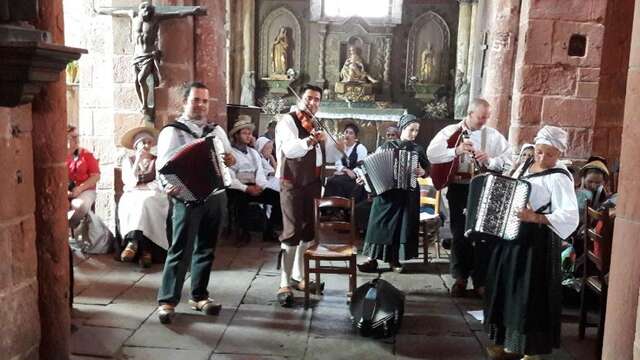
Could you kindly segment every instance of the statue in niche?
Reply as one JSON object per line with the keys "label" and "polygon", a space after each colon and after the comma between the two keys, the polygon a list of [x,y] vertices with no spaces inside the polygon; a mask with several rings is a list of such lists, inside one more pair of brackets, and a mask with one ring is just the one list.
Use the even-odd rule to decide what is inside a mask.
{"label": "statue in niche", "polygon": [[430,42],[422,52],[421,57],[421,65],[420,70],[419,77],[421,81],[426,83],[433,82],[437,81],[436,67],[437,65],[436,56],[434,53],[433,48]]}
{"label": "statue in niche", "polygon": [[255,94],[255,86],[256,88],[255,80],[254,71],[249,71],[244,73],[241,79],[241,94],[240,103],[241,105],[254,106],[255,104],[254,98]]}
{"label": "statue in niche", "polygon": [[[117,16],[129,16],[132,22],[132,40],[134,44],[134,54],[133,65],[136,77],[135,86],[138,98],[142,106],[140,111],[145,114],[149,114],[154,110],[149,105],[150,91],[159,85],[160,80],[159,61],[161,57],[161,52],[158,47],[158,38],[159,26],[162,21],[175,18],[206,15],[206,9],[199,6],[172,7],[168,6],[158,9],[148,1],[141,2],[137,9],[123,9],[111,8],[98,10],[98,14]],[[150,87],[148,82],[149,76],[153,81]]]}
{"label": "statue in niche", "polygon": [[341,69],[340,73],[341,83],[364,83],[368,81],[372,83],[377,83],[378,81],[369,75],[365,69],[365,65],[361,55],[361,48],[354,46],[350,46],[348,51],[349,55]]}
{"label": "statue in niche", "polygon": [[459,119],[464,118],[467,114],[469,99],[470,83],[466,81],[466,74],[463,72],[458,70],[456,74],[455,85],[454,111],[454,115],[455,119]]}
{"label": "statue in niche", "polygon": [[276,36],[272,45],[272,74],[281,75],[286,75],[287,71],[290,67],[289,60],[289,33],[287,27],[281,27],[278,32]]}

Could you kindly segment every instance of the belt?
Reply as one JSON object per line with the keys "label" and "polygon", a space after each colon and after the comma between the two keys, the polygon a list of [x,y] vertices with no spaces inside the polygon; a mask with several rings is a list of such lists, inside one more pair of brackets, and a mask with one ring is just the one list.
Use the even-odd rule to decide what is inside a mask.
{"label": "belt", "polygon": [[453,183],[464,184],[468,184],[470,181],[472,177],[471,174],[465,173],[458,173],[451,178],[451,182]]}

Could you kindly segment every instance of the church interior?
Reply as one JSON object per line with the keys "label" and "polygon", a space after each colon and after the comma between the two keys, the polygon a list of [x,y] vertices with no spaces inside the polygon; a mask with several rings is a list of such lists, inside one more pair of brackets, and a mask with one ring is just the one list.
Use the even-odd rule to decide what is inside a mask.
{"label": "church interior", "polygon": [[[0,142],[5,150],[0,153],[0,249],[6,255],[0,266],[0,359],[353,359],[497,359],[487,350],[492,340],[482,323],[483,295],[451,297],[456,280],[450,273],[452,226],[448,211],[447,190],[415,195],[421,199],[435,196],[437,206],[414,229],[419,236],[420,257],[378,275],[350,269],[322,275],[324,289],[304,300],[309,291],[296,291],[292,309],[278,306],[281,257],[287,250],[275,238],[287,228],[271,232],[268,221],[281,206],[261,205],[231,206],[220,219],[222,232],[207,272],[208,290],[222,306],[218,316],[192,311],[187,284],[171,325],[158,318],[157,292],[165,280],[163,269],[175,230],[169,222],[179,213],[163,191],[164,215],[155,219],[162,240],[135,254],[121,217],[136,201],[123,202],[129,190],[126,166],[140,166],[137,130],[154,136],[151,153],[158,152],[168,124],[181,121],[196,80],[208,93],[205,119],[228,135],[234,150],[246,152],[242,129],[250,129],[248,147],[269,164],[274,188],[280,191],[276,150],[263,152],[265,143],[277,148],[283,114],[309,113],[326,135],[321,144],[322,179],[340,174],[347,146],[353,155],[361,144],[370,155],[389,141],[389,129],[404,130],[406,115],[413,115],[420,129],[413,140],[427,157],[429,144],[443,128],[465,122],[480,97],[491,106],[485,126],[495,129],[506,141],[514,162],[528,144],[533,148],[540,130],[548,126],[562,129],[567,142],[560,160],[572,174],[578,203],[587,186],[590,165],[604,166],[600,189],[621,204],[606,212],[609,234],[591,250],[589,222],[577,231],[581,248],[556,259],[564,271],[560,343],[551,354],[520,359],[640,359],[640,262],[634,257],[640,253],[640,199],[635,171],[640,169],[640,43],[640,2],[629,0],[348,0],[0,0]],[[404,294],[404,316],[397,333],[381,338],[359,336],[350,317],[354,289],[378,278],[393,284]],[[96,168],[92,185],[70,183],[69,146],[73,139],[76,151],[91,153]],[[78,185],[86,185],[93,195],[77,228],[69,216]],[[368,258],[361,252],[367,229],[353,223],[361,210],[352,201],[350,225],[359,249],[352,257],[360,264]],[[318,90],[320,106],[314,114],[299,107],[309,88]],[[92,229],[102,233],[101,244],[91,243]],[[259,181],[255,176],[249,182],[241,181],[239,189],[247,189]],[[194,262],[186,281],[195,287]],[[581,216],[598,207],[588,200]],[[347,140],[349,128],[356,138],[355,146]],[[333,269],[349,260],[330,260]],[[368,220],[373,195],[366,196]],[[199,164],[188,165],[197,174]],[[565,241],[563,249],[577,247]]]}

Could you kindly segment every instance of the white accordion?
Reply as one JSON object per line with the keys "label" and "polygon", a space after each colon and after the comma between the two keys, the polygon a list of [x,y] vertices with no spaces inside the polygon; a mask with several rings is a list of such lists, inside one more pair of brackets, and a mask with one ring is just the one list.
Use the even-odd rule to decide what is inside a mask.
{"label": "white accordion", "polygon": [[519,236],[521,224],[517,214],[526,207],[529,201],[531,186],[527,181],[489,173],[476,176],[470,182],[466,213],[465,236],[475,233],[495,236],[504,240],[513,241]]}
{"label": "white accordion", "polygon": [[356,174],[364,180],[365,189],[369,192],[378,195],[393,189],[415,189],[417,186],[417,176],[415,171],[418,166],[418,155],[416,151],[412,151],[395,149],[389,149],[378,151],[366,157],[358,168],[355,169]]}

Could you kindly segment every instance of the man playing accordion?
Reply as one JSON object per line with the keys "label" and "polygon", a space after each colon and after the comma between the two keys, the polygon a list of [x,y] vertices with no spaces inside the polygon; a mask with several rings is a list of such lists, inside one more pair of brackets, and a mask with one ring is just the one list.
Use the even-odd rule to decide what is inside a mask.
{"label": "man playing accordion", "polygon": [[[187,270],[191,270],[191,296],[190,303],[193,309],[211,315],[217,314],[222,306],[209,298],[207,288],[220,227],[227,205],[227,200],[224,187],[215,191],[202,202],[188,203],[180,195],[186,190],[179,185],[169,184],[165,175],[157,174],[166,193],[171,197],[172,210],[171,225],[171,244],[168,251],[162,277],[162,282],[157,298],[159,304],[158,315],[161,322],[165,324],[170,323],[180,298]],[[176,154],[187,146],[208,135],[212,135],[221,142],[224,148],[224,161],[229,166],[235,162],[226,133],[221,127],[211,123],[207,119],[209,107],[209,92],[206,86],[199,82],[193,82],[186,88],[183,96],[184,112],[176,122],[165,126],[159,135],[157,150],[158,156],[156,161],[157,169],[162,169]],[[212,165],[211,164],[189,164],[197,176],[202,176],[204,166]]]}
{"label": "man playing accordion", "polygon": [[479,172],[488,170],[500,173],[511,166],[512,151],[505,137],[498,131],[485,125],[490,115],[490,105],[485,99],[477,98],[470,103],[467,117],[457,124],[447,126],[438,132],[429,145],[427,151],[427,156],[431,164],[431,176],[437,189],[448,187],[447,196],[450,212],[450,225],[453,236],[451,252],[450,272],[455,281],[450,294],[455,297],[464,296],[468,277],[471,275],[477,294],[483,296],[487,267],[493,244],[490,240],[475,235],[470,238],[464,236],[465,220],[465,209],[468,195],[470,179]]}

